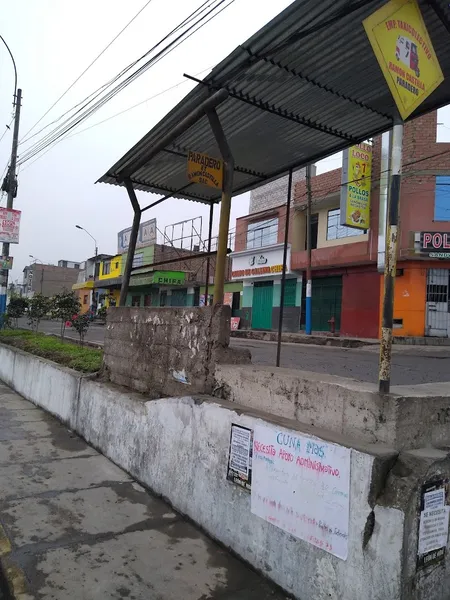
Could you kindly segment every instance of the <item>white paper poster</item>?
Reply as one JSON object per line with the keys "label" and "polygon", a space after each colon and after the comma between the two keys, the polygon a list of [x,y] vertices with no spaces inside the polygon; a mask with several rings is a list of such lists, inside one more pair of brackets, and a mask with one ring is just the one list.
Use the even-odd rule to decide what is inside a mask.
{"label": "white paper poster", "polygon": [[418,554],[421,555],[447,546],[449,525],[449,511],[450,507],[445,505],[445,488],[440,488],[424,493],[423,502],[424,509],[421,513],[419,531]]}
{"label": "white paper poster", "polygon": [[273,427],[257,426],[254,431],[252,487],[251,496],[251,512],[297,537],[310,543],[346,561],[348,550],[349,507],[350,499],[350,469],[351,449],[300,435],[296,432]]}

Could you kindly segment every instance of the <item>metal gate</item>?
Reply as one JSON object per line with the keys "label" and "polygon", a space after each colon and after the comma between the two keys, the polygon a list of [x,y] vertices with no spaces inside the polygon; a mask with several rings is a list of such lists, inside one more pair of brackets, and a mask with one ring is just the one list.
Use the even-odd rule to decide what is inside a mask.
{"label": "metal gate", "polygon": [[448,337],[450,324],[449,319],[449,269],[429,269],[427,273],[426,319],[426,335],[436,337]]}
{"label": "metal gate", "polygon": [[268,282],[255,282],[253,292],[252,317],[252,329],[257,329],[270,330],[272,326],[273,288],[273,281]]}

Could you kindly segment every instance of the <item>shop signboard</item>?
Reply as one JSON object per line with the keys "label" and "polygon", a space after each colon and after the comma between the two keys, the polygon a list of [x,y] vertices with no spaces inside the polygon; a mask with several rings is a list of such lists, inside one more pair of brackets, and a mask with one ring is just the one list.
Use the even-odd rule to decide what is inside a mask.
{"label": "shop signboard", "polygon": [[342,179],[340,202],[340,218],[341,225],[345,225],[352,228],[367,230],[370,226],[371,175],[372,163],[372,144],[362,143],[351,147],[344,151],[343,156]]}
{"label": "shop signboard", "polygon": [[0,207],[0,242],[6,243],[19,244],[19,239],[20,227],[21,211],[8,208]]}
{"label": "shop signboard", "polygon": [[443,259],[450,259],[450,233],[445,232],[427,231],[423,231],[421,232],[415,232],[415,249],[416,253],[425,254],[430,258]]}
{"label": "shop signboard", "polygon": [[444,78],[418,4],[416,0],[391,0],[376,11],[366,19],[363,24],[375,55],[403,121],[440,85]]}
{"label": "shop signboard", "polygon": [[187,175],[189,183],[199,183],[220,190],[222,189],[223,177],[223,161],[219,159],[197,152],[189,151],[187,161]]}
{"label": "shop signboard", "polygon": [[[253,278],[281,276],[283,268],[283,244],[276,244],[278,245],[264,247],[257,249],[247,250],[231,254],[232,262],[232,279],[236,280],[255,279]],[[288,247],[286,266],[286,272],[290,273],[290,247]]]}
{"label": "shop signboard", "polygon": [[[157,238],[156,234],[157,230],[156,219],[152,219],[140,224],[136,246],[136,250],[142,248],[156,244]],[[118,232],[118,255],[127,252],[129,246],[131,233],[131,227]]]}
{"label": "shop signboard", "polygon": [[153,274],[153,283],[159,285],[184,285],[186,276],[185,272],[177,271],[155,271]]}

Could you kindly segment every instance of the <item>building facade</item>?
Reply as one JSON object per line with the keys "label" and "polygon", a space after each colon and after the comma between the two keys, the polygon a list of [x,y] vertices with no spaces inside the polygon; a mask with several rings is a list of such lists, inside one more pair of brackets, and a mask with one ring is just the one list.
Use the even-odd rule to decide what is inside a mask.
{"label": "building facade", "polygon": [[72,267],[67,267],[36,263],[25,267],[23,271],[23,281],[24,295],[30,299],[34,294],[39,293],[47,297],[51,297],[60,293],[71,291],[73,284],[77,282],[79,273],[79,269]]}
{"label": "building facade", "polygon": [[[437,113],[431,113],[405,125],[400,210],[400,229],[394,307],[394,334],[400,336],[449,335],[450,253],[417,253],[417,238],[421,232],[429,232],[443,235],[450,232],[450,144],[436,142]],[[378,244],[381,138],[375,138],[373,148],[370,223],[367,230],[358,230],[341,225],[340,210],[341,168],[312,178],[312,283],[313,331],[329,331],[334,328],[343,335],[371,338],[379,338],[383,276],[377,269],[378,253],[384,253],[384,246]],[[233,279],[243,278],[243,312],[247,311],[242,326],[260,329],[275,329],[277,304],[280,296],[277,269],[277,252],[284,237],[285,207],[280,205],[236,220],[236,251],[233,255]],[[306,210],[307,198],[305,181],[296,182],[290,222],[286,293],[288,316],[283,325],[289,332],[304,329],[305,274],[307,266],[306,237]]]}

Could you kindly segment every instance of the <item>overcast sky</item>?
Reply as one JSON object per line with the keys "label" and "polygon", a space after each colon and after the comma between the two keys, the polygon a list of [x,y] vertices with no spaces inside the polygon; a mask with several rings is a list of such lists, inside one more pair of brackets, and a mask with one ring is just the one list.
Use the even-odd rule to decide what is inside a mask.
{"label": "overcast sky", "polygon": [[[114,254],[117,247],[117,232],[131,224],[132,213],[125,189],[94,183],[99,177],[174,106],[194,85],[183,79],[183,73],[198,74],[212,67],[289,4],[290,0],[236,0],[227,9],[122,92],[75,131],[80,131],[174,85],[179,86],[114,119],[65,140],[34,163],[26,162],[19,172],[19,189],[15,207],[23,211],[20,244],[12,246],[14,265],[11,280],[22,279],[22,268],[30,262],[30,253],[44,262],[55,263],[60,259],[82,261],[94,253],[94,243],[85,233],[75,228],[76,223],[84,227],[98,240],[99,252]],[[17,63],[19,86],[23,91],[20,139],[144,4],[144,0],[79,0],[75,3],[58,0],[19,0],[3,4],[0,32],[9,45]],[[142,54],[201,4],[201,0],[152,0],[142,13],[38,126],[33,133],[69,109]],[[206,230],[208,208],[202,204],[170,199],[148,213],[157,218],[159,228],[182,219],[203,215]],[[12,117],[13,71],[9,54],[0,42],[0,137]],[[248,211],[249,194],[234,198],[230,226],[234,228],[235,219]],[[445,108],[438,117],[446,126],[439,126],[439,141],[450,141],[450,112]],[[0,175],[9,157],[12,137],[9,132],[0,143]],[[319,172],[341,166],[340,157],[333,157],[319,164]],[[141,204],[151,202],[149,194],[141,194]],[[19,154],[25,151],[32,141],[19,146]]]}

